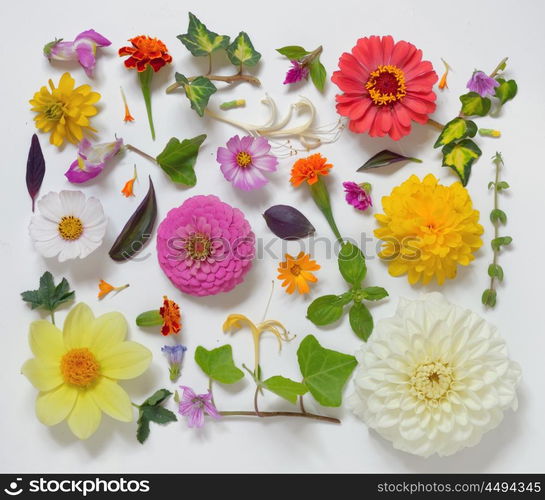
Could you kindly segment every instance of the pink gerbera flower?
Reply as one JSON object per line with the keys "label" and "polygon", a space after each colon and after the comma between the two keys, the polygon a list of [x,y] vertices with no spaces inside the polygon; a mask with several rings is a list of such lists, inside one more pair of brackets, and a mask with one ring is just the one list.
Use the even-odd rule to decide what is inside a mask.
{"label": "pink gerbera flower", "polygon": [[372,36],[359,39],[350,53],[343,53],[339,60],[339,70],[333,73],[332,80],[344,93],[336,96],[338,114],[349,118],[349,127],[351,131],[358,133],[368,132],[370,136],[383,136],[387,134],[395,141],[410,133],[412,120],[424,124],[428,121],[428,115],[434,111],[436,96],[432,89],[438,78],[429,61],[422,61],[422,51],[406,41],[395,42],[391,36]]}
{"label": "pink gerbera flower", "polygon": [[269,153],[271,147],[268,141],[262,137],[255,138],[250,136],[240,137],[236,135],[227,142],[226,147],[219,147],[217,151],[217,160],[221,166],[221,170],[225,178],[235,186],[243,190],[247,191],[259,188],[266,184],[269,180],[265,177],[264,172],[274,172],[278,163],[277,158]]}
{"label": "pink gerbera flower", "polygon": [[205,413],[213,418],[218,419],[222,417],[217,410],[212,400],[212,395],[209,389],[207,393],[197,395],[190,387],[184,386],[179,387],[184,390],[179,405],[179,414],[188,417],[188,427],[194,427],[199,428],[204,425],[204,417]]}

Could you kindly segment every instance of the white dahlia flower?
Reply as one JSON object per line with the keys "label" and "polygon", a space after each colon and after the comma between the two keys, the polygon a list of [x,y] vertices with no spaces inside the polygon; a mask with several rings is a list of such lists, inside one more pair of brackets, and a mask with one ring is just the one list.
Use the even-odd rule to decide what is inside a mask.
{"label": "white dahlia flower", "polygon": [[357,416],[382,436],[392,442],[394,447],[412,454],[427,457],[435,453],[441,456],[450,455],[465,447],[476,446],[484,433],[496,427],[502,420],[504,410],[510,407],[515,410],[517,406],[516,388],[520,379],[520,366],[508,358],[505,341],[499,336],[497,329],[473,312],[451,304],[439,293],[429,293],[416,300],[401,299],[395,316],[379,322],[371,338],[356,355],[359,364],[355,378],[355,393],[349,397],[349,405]]}

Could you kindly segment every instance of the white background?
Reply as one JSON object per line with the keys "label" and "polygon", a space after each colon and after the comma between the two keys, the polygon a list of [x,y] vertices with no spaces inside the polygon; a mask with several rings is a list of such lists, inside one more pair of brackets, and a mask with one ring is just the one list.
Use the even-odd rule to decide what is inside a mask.
{"label": "white background", "polygon": [[[0,200],[2,204],[0,316],[1,472],[24,472],[345,471],[360,472],[544,472],[543,377],[545,342],[542,307],[543,276],[544,104],[544,3],[531,1],[518,8],[512,1],[472,2],[341,1],[329,2],[186,2],[166,0],[118,2],[96,0],[83,6],[72,1],[32,2],[19,0],[5,5],[0,19],[2,76]],[[216,148],[239,131],[228,125],[197,117],[183,96],[163,93],[176,70],[190,76],[204,70],[206,61],[193,58],[175,37],[187,29],[187,10],[192,10],[211,30],[233,36],[245,29],[263,57],[256,70],[262,89],[243,84],[213,96],[212,106],[233,98],[246,98],[248,108],[229,112],[229,116],[252,122],[265,121],[266,111],[258,100],[269,92],[283,110],[301,94],[313,99],[323,123],[335,122],[334,96],[336,88],[329,82],[323,96],[309,84],[291,88],[281,85],[289,62],[273,49],[297,43],[311,49],[323,43],[323,61],[330,76],[341,53],[350,49],[361,35],[386,34],[414,43],[442,74],[441,56],[450,63],[449,90],[439,93],[436,120],[445,122],[457,113],[466,82],[475,67],[490,72],[502,57],[510,56],[507,75],[518,80],[519,94],[496,119],[479,119],[480,126],[502,129],[501,140],[478,138],[484,154],[474,168],[468,187],[477,209],[481,210],[486,242],[473,265],[442,288],[449,300],[482,313],[499,326],[523,372],[518,413],[508,412],[500,427],[486,435],[478,446],[447,458],[420,459],[397,451],[344,409],[315,409],[309,397],[307,407],[344,419],[340,426],[296,419],[226,419],[192,431],[183,420],[163,428],[152,424],[151,438],[143,447],[135,439],[135,424],[122,424],[105,417],[97,433],[85,443],[73,437],[64,423],[49,429],[34,418],[35,390],[20,373],[20,367],[30,354],[27,342],[28,323],[40,316],[20,300],[20,291],[36,288],[39,276],[48,268],[57,279],[66,275],[81,301],[89,303],[97,314],[119,309],[131,323],[130,337],[153,349],[153,367],[142,377],[123,384],[137,403],[162,386],[172,388],[160,349],[165,340],[157,333],[144,332],[133,325],[137,313],[159,306],[163,293],[179,301],[183,312],[182,342],[189,347],[181,381],[204,393],[206,381],[192,359],[196,345],[214,347],[228,341],[233,344],[237,364],[251,364],[251,339],[247,331],[226,339],[220,328],[228,313],[240,312],[260,321],[279,259],[269,256],[258,261],[244,283],[230,294],[198,299],[179,294],[159,269],[153,243],[144,251],[152,254],[143,262],[114,263],[106,254],[114,239],[147,190],[147,174],[152,176],[158,195],[159,219],[191,195],[213,193],[245,212],[258,237],[268,240],[271,236],[260,214],[274,203],[297,205],[314,223],[318,236],[330,237],[330,230],[305,190],[289,187],[290,158],[282,161],[271,182],[264,190],[244,195],[224,180],[215,161]],[[89,81],[78,64],[49,64],[42,54],[42,45],[56,37],[68,39],[92,27],[113,41],[110,48],[99,50],[96,74],[92,84],[102,95],[99,115],[92,121],[104,142],[115,134],[156,156],[170,137],[189,138],[204,132],[208,134],[197,163],[198,185],[190,190],[174,186],[157,167],[128,152],[101,176],[81,189],[100,198],[110,219],[105,244],[86,260],[61,264],[41,258],[33,249],[27,232],[31,206],[24,181],[27,152],[34,126],[28,100],[50,77],[56,82],[67,68],[80,85]],[[328,181],[341,234],[356,238],[375,229],[374,217],[356,212],[343,201],[341,181],[371,181],[377,212],[381,197],[413,173],[422,176],[431,172],[447,183],[457,180],[451,171],[440,167],[440,155],[432,147],[437,132],[429,127],[415,125],[413,133],[397,143],[344,132],[339,142],[319,150],[336,165]],[[308,301],[322,294],[345,290],[335,263],[320,246],[313,255],[323,266],[310,298],[290,297],[277,286],[268,316],[282,321],[297,338],[278,355],[274,338],[262,342],[264,374],[298,377],[296,350],[301,338],[312,332],[324,346],[353,353],[359,345],[345,318],[333,328],[319,330],[304,318]],[[479,297],[487,284],[492,196],[486,187],[494,172],[489,158],[499,149],[507,164],[503,175],[513,188],[500,201],[509,217],[508,231],[515,243],[500,258],[506,274],[495,311],[483,311]],[[175,61],[154,78],[153,105],[158,140],[151,141],[142,98],[135,73],[124,68],[116,50],[139,33],[160,37],[167,45]],[[368,246],[368,284],[387,287],[391,298],[372,308],[375,320],[392,315],[400,296],[412,297],[433,287],[411,287],[405,278],[393,278],[375,256],[374,244]],[[59,151],[40,133],[47,169],[41,193],[73,188],[62,175],[76,156],[72,144]],[[363,174],[355,171],[365,160],[384,147],[422,158],[425,162]],[[221,409],[250,409],[253,390],[248,377],[235,387],[216,389],[216,401]],[[99,302],[96,297],[99,278],[115,284],[131,283],[130,289]],[[135,199],[125,199],[119,192],[136,162],[140,176]],[[124,87],[135,122],[124,125],[119,85]],[[289,404],[269,395],[261,404],[263,409],[289,408]],[[232,70],[222,57],[215,57],[217,71],[228,75]],[[289,252],[297,253],[298,243],[289,243]],[[57,313],[60,325],[66,308]]]}

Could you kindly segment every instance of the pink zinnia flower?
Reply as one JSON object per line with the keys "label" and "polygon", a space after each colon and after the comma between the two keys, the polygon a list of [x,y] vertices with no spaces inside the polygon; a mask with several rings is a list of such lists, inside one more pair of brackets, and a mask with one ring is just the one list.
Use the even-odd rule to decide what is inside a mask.
{"label": "pink zinnia flower", "polygon": [[346,196],[346,201],[351,205],[357,209],[363,211],[367,209],[372,206],[372,200],[368,191],[365,187],[365,183],[361,184],[358,184],[354,182],[343,182],[343,186],[345,190]]}
{"label": "pink zinnia flower", "polygon": [[422,61],[422,51],[406,41],[395,42],[391,36],[360,38],[350,53],[343,53],[339,60],[339,70],[333,73],[332,80],[344,93],[336,96],[338,114],[349,118],[349,129],[357,133],[369,133],[371,137],[388,135],[395,141],[410,133],[412,120],[424,124],[428,121],[428,115],[434,111],[436,95],[433,91],[433,86],[438,78],[429,61]]}
{"label": "pink zinnia flower", "polygon": [[232,182],[234,186],[246,191],[259,188],[266,184],[268,180],[262,172],[274,172],[278,163],[277,158],[269,153],[271,147],[268,141],[262,137],[255,138],[250,136],[240,137],[236,135],[227,142],[226,147],[219,147],[217,151],[217,160],[221,166],[221,170],[226,180]]}
{"label": "pink zinnia flower", "polygon": [[470,79],[467,84],[467,88],[471,91],[476,93],[483,97],[491,96],[495,94],[495,88],[499,86],[499,83],[495,79],[490,77],[482,71],[475,71]]}
{"label": "pink zinnia flower", "polygon": [[204,414],[207,414],[213,418],[217,419],[222,418],[212,401],[212,395],[209,389],[207,393],[197,395],[190,387],[184,386],[180,386],[183,391],[182,398],[179,404],[179,414],[188,417],[188,427],[194,427],[199,428],[204,425]]}
{"label": "pink zinnia flower", "polygon": [[298,82],[308,77],[309,72],[309,68],[304,64],[296,60],[291,60],[292,66],[288,71],[286,75],[285,79],[283,83],[286,84],[290,84]]}
{"label": "pink zinnia flower", "polygon": [[219,200],[216,196],[210,195],[206,196],[198,195],[187,199],[180,207],[171,209],[158,228],[157,249],[160,266],[176,287],[183,292],[196,296],[205,296],[229,291],[242,282],[246,273],[250,270],[255,253],[255,236],[242,212]]}

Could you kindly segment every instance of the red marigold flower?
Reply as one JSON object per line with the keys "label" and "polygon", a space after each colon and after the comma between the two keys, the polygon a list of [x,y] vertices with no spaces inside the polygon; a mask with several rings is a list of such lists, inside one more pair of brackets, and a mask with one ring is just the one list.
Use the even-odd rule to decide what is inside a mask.
{"label": "red marigold flower", "polygon": [[163,306],[159,308],[159,313],[163,319],[163,324],[161,330],[162,335],[166,336],[170,334],[177,334],[181,329],[181,315],[179,305],[173,301],[169,300],[167,296],[163,296]]}
{"label": "red marigold flower", "polygon": [[123,62],[127,68],[136,68],[138,72],[143,72],[150,65],[155,72],[160,70],[165,65],[172,62],[172,56],[168,53],[168,49],[162,41],[156,38],[152,38],[148,36],[142,35],[129,39],[133,47],[126,46],[119,49],[119,56],[131,56]]}
{"label": "red marigold flower", "polygon": [[339,60],[339,70],[333,73],[332,80],[344,93],[336,96],[338,114],[349,118],[349,129],[356,133],[368,132],[371,137],[389,135],[392,139],[397,140],[410,133],[412,120],[424,125],[428,120],[428,115],[434,111],[436,96],[432,89],[438,78],[430,61],[422,61],[422,51],[406,41],[395,42],[391,36],[372,36],[359,39],[350,53],[343,53]]}

